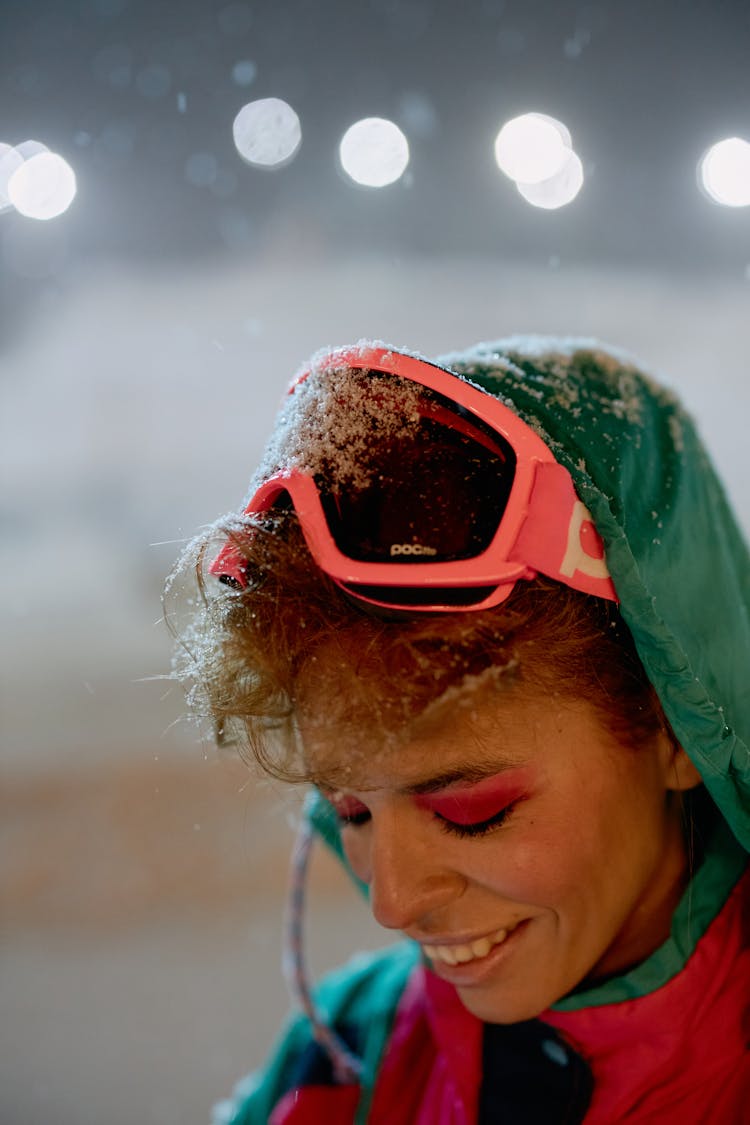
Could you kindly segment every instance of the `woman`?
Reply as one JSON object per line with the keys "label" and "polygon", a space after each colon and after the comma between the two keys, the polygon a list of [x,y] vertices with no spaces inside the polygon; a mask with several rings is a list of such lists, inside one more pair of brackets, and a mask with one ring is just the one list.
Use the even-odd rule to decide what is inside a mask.
{"label": "woman", "polygon": [[[216,1108],[217,1122],[440,1125],[486,1123],[741,1122],[750,1114],[750,953],[747,849],[750,844],[749,556],[706,455],[679,404],[623,358],[586,341],[504,340],[432,362],[373,343],[317,356],[293,383],[242,515],[217,525],[225,543],[210,564],[203,606],[181,667],[197,707],[213,717],[222,736],[238,735],[274,776],[314,782],[307,821],[342,856],[382,926],[404,933],[405,943],[353,962],[307,997],[296,912],[292,925],[293,973],[306,1011],[289,1025],[266,1071],[239,1085],[234,1099]],[[303,867],[309,836],[303,830],[298,867]],[[205,539],[188,554],[205,557]]]}

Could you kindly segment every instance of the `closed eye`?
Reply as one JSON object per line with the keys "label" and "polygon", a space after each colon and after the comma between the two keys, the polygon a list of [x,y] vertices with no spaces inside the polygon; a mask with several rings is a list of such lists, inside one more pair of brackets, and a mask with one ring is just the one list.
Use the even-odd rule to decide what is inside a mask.
{"label": "closed eye", "polygon": [[352,797],[340,795],[341,796],[327,796],[333,807],[340,825],[343,827],[348,826],[360,826],[368,822],[371,817],[370,810],[363,803]]}
{"label": "closed eye", "polygon": [[371,814],[369,810],[363,807],[361,811],[344,814],[339,814],[339,820],[342,826],[361,826],[368,822],[371,818]]}
{"label": "closed eye", "polygon": [[533,789],[533,779],[528,768],[515,768],[467,785],[451,785],[433,792],[418,793],[413,798],[417,806],[433,814],[447,833],[463,838],[474,838],[483,836],[504,825],[518,804],[529,797]]}
{"label": "closed eye", "polygon": [[436,812],[432,813],[440,825],[442,830],[451,835],[461,838],[478,838],[489,834],[507,821],[519,802],[517,801],[506,806],[490,817],[473,823],[457,823]]}
{"label": "closed eye", "polygon": [[[488,834],[505,823],[519,802],[515,801],[505,806],[489,817],[473,822],[457,822],[434,810],[427,810],[443,831],[460,838],[477,838]],[[343,796],[330,799],[341,827],[360,827],[371,821],[371,813],[367,806],[353,797]]]}

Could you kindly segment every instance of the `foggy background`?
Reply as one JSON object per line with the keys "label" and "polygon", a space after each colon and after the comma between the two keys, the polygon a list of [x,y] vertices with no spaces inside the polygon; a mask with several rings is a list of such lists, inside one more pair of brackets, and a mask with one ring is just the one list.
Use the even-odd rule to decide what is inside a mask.
{"label": "foggy background", "polygon": [[[0,549],[3,564],[0,798],[0,1122],[4,1125],[167,1125],[207,1121],[210,1105],[263,1058],[287,1006],[278,950],[286,864],[299,797],[252,777],[185,720],[180,691],[169,683],[170,647],[159,604],[163,579],[184,540],[240,501],[286,383],[303,359],[319,348],[373,336],[430,354],[525,331],[591,335],[628,349],[679,391],[698,421],[746,529],[750,526],[747,461],[750,211],[712,203],[698,185],[697,166],[708,145],[733,134],[750,139],[750,13],[743,3],[577,4],[512,0],[235,3],[5,0],[0,8],[0,142],[40,140],[74,167],[79,190],[68,212],[42,223],[8,209],[0,212]],[[549,212],[529,205],[493,162],[492,142],[503,121],[531,110],[558,116],[570,128],[586,177],[571,204]],[[334,867],[319,857],[308,929],[316,974],[358,948],[386,941]],[[358,187],[338,167],[337,146],[344,129],[365,115],[395,120],[408,137],[411,160],[401,180],[381,189]],[[303,143],[288,165],[269,171],[243,163],[232,140],[232,119],[249,100],[285,98],[299,113]]]}

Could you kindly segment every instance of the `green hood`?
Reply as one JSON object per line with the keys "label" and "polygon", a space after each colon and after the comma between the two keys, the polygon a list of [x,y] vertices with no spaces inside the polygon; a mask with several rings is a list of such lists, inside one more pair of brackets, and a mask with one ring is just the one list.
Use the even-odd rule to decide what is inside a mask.
{"label": "green hood", "polygon": [[672,394],[641,373],[630,359],[591,340],[515,337],[483,344],[436,360],[500,398],[541,435],[558,459],[569,471],[604,541],[608,566],[637,649],[677,738],[700,771],[707,788],[740,843],[750,851],[750,556],[722,488],[692,421]]}

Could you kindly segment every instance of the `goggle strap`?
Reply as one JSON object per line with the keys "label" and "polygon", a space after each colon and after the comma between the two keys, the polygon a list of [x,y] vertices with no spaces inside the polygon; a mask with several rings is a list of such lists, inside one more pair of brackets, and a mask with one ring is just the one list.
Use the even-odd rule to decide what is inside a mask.
{"label": "goggle strap", "polygon": [[585,593],[617,601],[616,593],[606,563],[603,543],[595,527],[590,513],[576,494],[572,479],[566,469],[557,462],[537,462],[527,514],[515,543],[509,553],[509,558],[524,563],[536,571]]}

